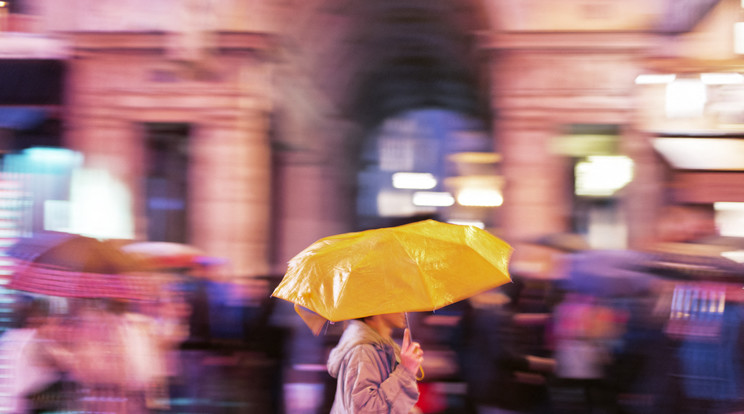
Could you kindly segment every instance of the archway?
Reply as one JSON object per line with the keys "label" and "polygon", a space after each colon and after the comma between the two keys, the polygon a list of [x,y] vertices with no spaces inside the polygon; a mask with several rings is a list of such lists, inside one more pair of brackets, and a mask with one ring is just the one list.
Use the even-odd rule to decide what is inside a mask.
{"label": "archway", "polygon": [[[492,129],[493,122],[490,56],[483,55],[478,37],[489,30],[486,13],[480,0],[395,0],[367,1],[309,0],[283,15],[282,47],[275,71],[272,140],[274,160],[273,187],[275,211],[273,261],[279,269],[295,254],[314,241],[327,235],[416,218],[406,214],[385,218],[373,214],[373,221],[358,214],[358,173],[368,167],[365,151],[389,124],[416,111],[436,112],[447,118],[459,117],[460,128],[450,135],[461,141],[483,140],[491,158],[485,166],[494,168],[493,151],[498,152]],[[495,209],[475,208],[487,216],[493,217]]]}
{"label": "archway", "polygon": [[[468,222],[482,226],[493,226],[495,222],[491,209],[501,203],[496,169],[498,160],[492,132],[491,94],[487,59],[478,53],[475,34],[487,28],[479,5],[467,2],[410,0],[402,2],[385,2],[363,7],[367,19],[361,21],[355,34],[361,57],[370,63],[359,69],[349,95],[347,116],[362,127],[359,151],[356,208],[356,227],[361,228],[380,227],[427,217],[435,217],[443,220]],[[478,193],[470,202],[458,196],[465,190]],[[466,152],[480,155],[467,157]]]}

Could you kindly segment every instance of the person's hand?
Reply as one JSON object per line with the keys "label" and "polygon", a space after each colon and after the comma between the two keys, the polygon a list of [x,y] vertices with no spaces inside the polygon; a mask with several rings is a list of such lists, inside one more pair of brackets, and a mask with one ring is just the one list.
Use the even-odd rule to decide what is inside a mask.
{"label": "person's hand", "polygon": [[401,365],[416,376],[423,361],[423,351],[419,343],[411,341],[411,335],[409,329],[405,328],[404,335],[401,347]]}

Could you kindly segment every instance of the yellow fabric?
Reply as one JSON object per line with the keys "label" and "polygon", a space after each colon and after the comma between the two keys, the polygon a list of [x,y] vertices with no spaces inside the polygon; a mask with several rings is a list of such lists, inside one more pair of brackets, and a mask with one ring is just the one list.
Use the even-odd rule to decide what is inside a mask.
{"label": "yellow fabric", "polygon": [[295,303],[294,308],[296,312],[315,335],[318,335],[321,331],[327,320],[321,316],[302,307],[296,304]]}
{"label": "yellow fabric", "polygon": [[381,314],[402,312],[431,311],[461,300],[510,281],[508,265],[513,249],[505,242],[480,228],[427,220],[406,225],[335,235],[318,240],[290,260],[287,272],[271,296],[287,300],[318,315],[298,312],[313,330],[317,329],[317,317],[334,322]]}

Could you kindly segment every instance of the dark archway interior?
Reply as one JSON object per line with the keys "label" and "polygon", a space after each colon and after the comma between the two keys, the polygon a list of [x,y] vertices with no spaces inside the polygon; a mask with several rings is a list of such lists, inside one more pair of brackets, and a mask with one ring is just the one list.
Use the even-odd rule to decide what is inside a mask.
{"label": "dark archway interior", "polygon": [[[389,137],[386,126],[403,124],[406,131],[414,130],[430,138],[416,141],[415,158],[423,152],[438,152],[438,160],[444,160],[448,146],[462,148],[475,139],[488,142],[493,147],[491,95],[491,60],[479,43],[489,31],[489,18],[481,0],[307,0],[295,13],[287,13],[276,75],[277,84],[274,93],[277,100],[273,115],[272,143],[284,162],[322,163],[335,180],[329,186],[340,193],[339,210],[350,226],[359,225],[360,199],[364,198],[358,179],[362,171],[375,175],[369,180],[380,184],[393,173],[392,167],[373,168],[379,154],[368,150],[375,140]],[[418,111],[428,114],[439,111],[448,112],[438,119],[408,115]],[[450,137],[444,130],[463,134]],[[423,168],[398,170],[421,172]],[[443,191],[440,185],[430,191]],[[451,120],[459,115],[463,122]],[[414,142],[401,143],[410,147]]]}
{"label": "dark archway interior", "polygon": [[[426,192],[445,192],[446,164],[448,151],[463,146],[448,141],[459,140],[454,124],[474,125],[483,138],[492,146],[489,130],[491,123],[489,74],[487,57],[480,54],[477,47],[477,35],[487,28],[484,13],[473,3],[465,1],[440,0],[418,1],[396,1],[368,2],[358,8],[359,19],[351,32],[350,43],[361,61],[347,91],[346,116],[363,127],[362,158],[357,164],[359,176],[357,186],[357,226],[363,228],[393,225],[401,221],[414,221],[423,217],[436,217],[439,208],[416,204],[415,190],[401,190],[390,186],[391,176],[397,170],[433,174],[437,184]],[[391,160],[391,139],[400,134],[400,153]],[[455,122],[451,116],[460,116],[470,121]],[[405,148],[416,147],[412,154],[407,154]],[[451,112],[447,116],[436,110]]]}
{"label": "dark archway interior", "polygon": [[476,51],[476,35],[486,28],[485,15],[476,5],[466,1],[437,0],[419,1],[397,1],[367,2],[354,34],[356,44],[365,61],[358,72],[350,94],[349,116],[366,127],[373,127],[383,120],[403,111],[420,108],[439,108],[486,120],[490,119],[489,89],[485,58]]}

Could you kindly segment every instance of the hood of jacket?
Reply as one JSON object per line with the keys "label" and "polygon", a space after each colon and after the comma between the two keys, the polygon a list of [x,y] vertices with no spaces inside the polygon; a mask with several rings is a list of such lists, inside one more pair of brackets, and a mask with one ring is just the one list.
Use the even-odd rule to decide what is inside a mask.
{"label": "hood of jacket", "polygon": [[327,366],[329,374],[333,377],[337,379],[344,358],[355,346],[363,344],[370,344],[379,350],[393,355],[396,360],[400,357],[400,348],[392,339],[383,337],[373,329],[365,323],[357,320],[351,320],[341,337],[337,346],[330,351]]}

